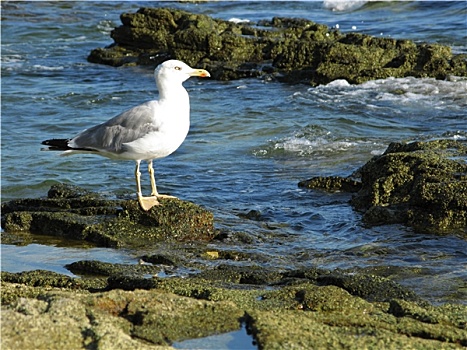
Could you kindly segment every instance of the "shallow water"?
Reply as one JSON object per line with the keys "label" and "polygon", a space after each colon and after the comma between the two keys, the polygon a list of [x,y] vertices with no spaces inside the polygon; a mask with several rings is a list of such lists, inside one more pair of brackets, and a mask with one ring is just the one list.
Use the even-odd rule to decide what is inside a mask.
{"label": "shallow water", "polygon": [[257,347],[254,342],[252,336],[247,333],[246,329],[243,325],[240,330],[217,335],[210,336],[202,338],[194,339],[178,342],[174,342],[171,346],[177,349],[240,349],[244,350],[257,349]]}
{"label": "shallow water", "polygon": [[[313,176],[330,175],[348,175],[375,155],[382,153],[390,142],[442,138],[465,139],[467,135],[467,79],[453,77],[447,81],[408,78],[373,81],[355,87],[339,80],[318,88],[252,79],[225,82],[192,79],[185,84],[191,96],[192,122],[190,133],[182,147],[173,156],[154,162],[159,190],[199,204],[214,212],[217,227],[247,232],[255,238],[255,244],[243,249],[263,255],[265,265],[284,269],[313,266],[369,271],[392,278],[435,303],[448,301],[467,302],[466,242],[454,236],[438,237],[413,233],[410,229],[397,225],[369,228],[362,226],[359,215],[348,206],[349,195],[299,189],[297,183]],[[40,152],[40,142],[45,139],[71,136],[85,128],[101,122],[130,107],[157,96],[151,69],[142,67],[115,68],[88,63],[86,57],[92,49],[110,44],[109,30],[118,25],[121,12],[134,12],[141,6],[170,6],[225,19],[236,18],[254,21],[279,16],[303,17],[348,31],[354,26],[357,32],[452,45],[454,52],[467,52],[465,17],[467,13],[465,2],[410,2],[368,3],[341,11],[332,11],[332,1],[326,1],[327,8],[320,2],[220,2],[192,4],[178,3],[108,2],[2,3],[2,201],[18,198],[44,196],[54,182],[68,182],[109,196],[134,193],[133,163],[113,161],[93,156],[60,157],[53,153]],[[53,238],[2,244],[2,270],[19,271],[41,268],[66,273],[62,265],[74,261],[88,259],[129,263],[136,262],[139,252],[60,244]],[[255,209],[261,213],[261,221],[248,220],[238,216]],[[233,249],[225,243],[210,243],[212,249]],[[150,190],[147,176],[143,174],[145,192]]]}

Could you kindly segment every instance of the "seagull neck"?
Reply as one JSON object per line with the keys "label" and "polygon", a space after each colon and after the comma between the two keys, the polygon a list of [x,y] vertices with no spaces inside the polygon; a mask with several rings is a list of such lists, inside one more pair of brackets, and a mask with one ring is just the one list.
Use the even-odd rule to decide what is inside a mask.
{"label": "seagull neck", "polygon": [[162,84],[158,82],[157,84],[159,93],[159,99],[160,101],[169,100],[174,100],[179,101],[184,98],[188,98],[188,94],[185,88],[180,84],[172,84],[170,85],[166,84]]}

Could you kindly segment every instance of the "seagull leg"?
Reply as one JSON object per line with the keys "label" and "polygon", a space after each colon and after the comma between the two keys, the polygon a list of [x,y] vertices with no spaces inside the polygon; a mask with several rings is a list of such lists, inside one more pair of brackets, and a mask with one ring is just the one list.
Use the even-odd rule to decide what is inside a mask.
{"label": "seagull leg", "polygon": [[151,196],[159,196],[157,189],[156,184],[154,173],[155,173],[153,167],[153,162],[154,161],[150,160],[148,162],[148,171],[150,176],[151,188],[152,189]]}
{"label": "seagull leg", "polygon": [[140,168],[140,160],[137,160],[136,162],[135,175],[137,190],[137,194],[138,198],[143,196],[142,195],[140,180],[141,175]]}
{"label": "seagull leg", "polygon": [[178,197],[176,197],[168,195],[162,195],[158,193],[156,186],[155,176],[154,175],[153,162],[154,161],[150,160],[148,162],[148,171],[150,175],[151,186],[152,190],[151,196],[155,196],[157,198],[170,198],[174,199]]}
{"label": "seagull leg", "polygon": [[140,205],[143,210],[147,211],[153,207],[153,206],[158,205],[160,204],[155,196],[147,197],[143,197],[141,189],[141,184],[140,180],[141,176],[140,167],[140,160],[136,160],[135,176],[136,180],[137,192],[138,201]]}

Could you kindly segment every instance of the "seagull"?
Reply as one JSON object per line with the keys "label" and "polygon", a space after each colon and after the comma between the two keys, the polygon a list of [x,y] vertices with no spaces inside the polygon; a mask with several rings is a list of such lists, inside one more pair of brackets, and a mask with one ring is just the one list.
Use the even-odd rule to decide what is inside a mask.
{"label": "seagull", "polygon": [[[51,139],[43,141],[42,144],[48,146],[47,151],[64,151],[61,155],[84,154],[94,154],[117,160],[132,160],[136,162],[135,175],[138,201],[142,209],[146,211],[159,204],[158,198],[175,198],[177,197],[159,194],[156,187],[153,165],[153,160],[165,157],[177,150],[188,134],[190,123],[190,106],[188,93],[181,83],[193,76],[202,77],[210,77],[210,73],[203,69],[195,69],[178,60],[167,60],[155,68],[154,75],[159,93],[159,100],[151,100],[128,110],[103,123],[85,130],[70,139]],[[147,162],[152,192],[151,196],[143,197],[141,189],[141,179],[140,164],[143,159]]]}

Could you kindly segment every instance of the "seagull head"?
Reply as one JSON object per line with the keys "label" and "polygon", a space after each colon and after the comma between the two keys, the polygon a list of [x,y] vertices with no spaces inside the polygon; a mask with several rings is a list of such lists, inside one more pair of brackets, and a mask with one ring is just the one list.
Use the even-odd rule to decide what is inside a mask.
{"label": "seagull head", "polygon": [[154,74],[156,81],[158,85],[164,82],[182,83],[188,79],[193,76],[204,77],[210,77],[210,73],[203,69],[198,69],[192,68],[185,63],[181,61],[177,60],[169,60],[162,63],[156,67]]}

